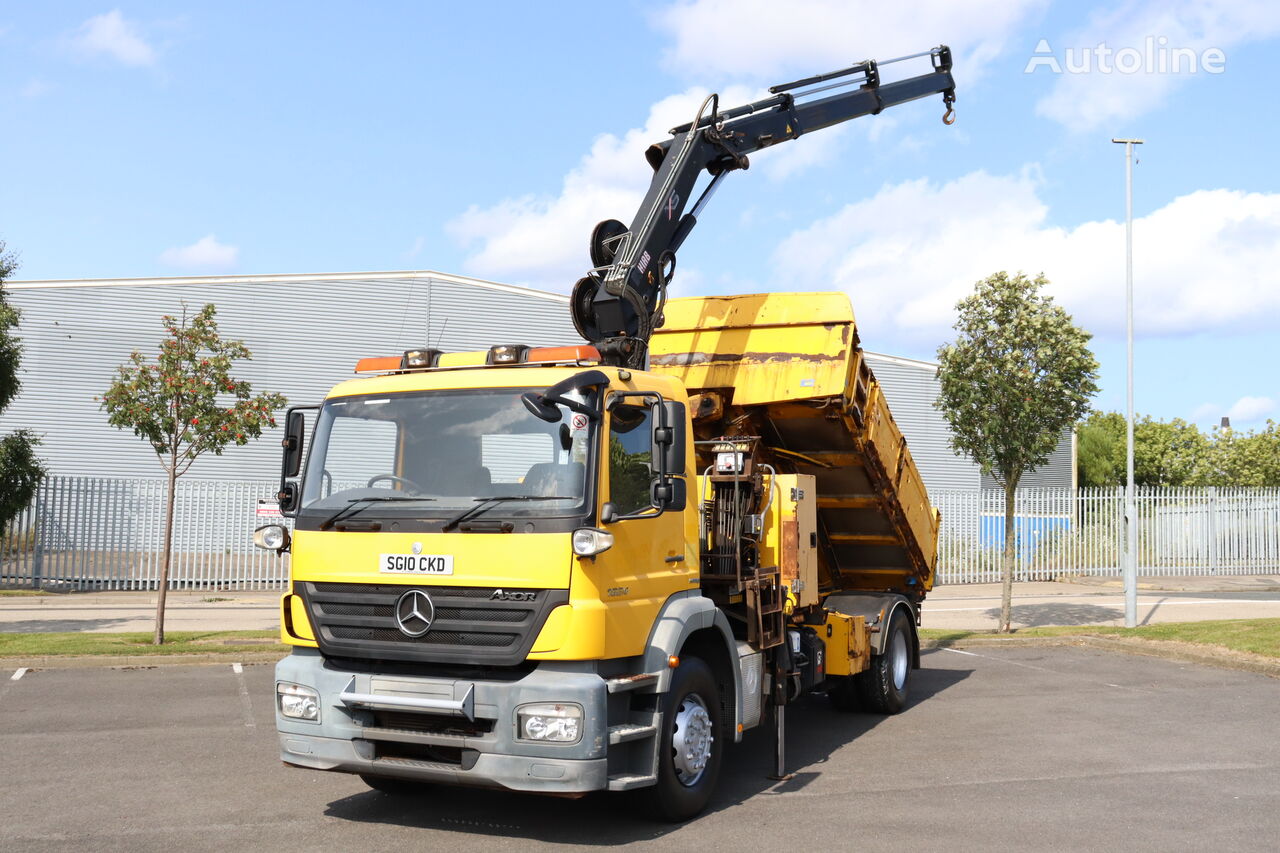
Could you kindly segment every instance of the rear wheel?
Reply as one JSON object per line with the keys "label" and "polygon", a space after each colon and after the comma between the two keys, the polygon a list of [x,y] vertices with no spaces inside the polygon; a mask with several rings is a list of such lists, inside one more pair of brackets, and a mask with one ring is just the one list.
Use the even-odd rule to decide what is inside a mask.
{"label": "rear wheel", "polygon": [[650,809],[657,817],[670,821],[679,821],[693,817],[706,807],[717,783],[725,739],[715,679],[708,665],[700,659],[691,657],[683,660],[674,672],[670,690],[662,698],[662,710],[656,784],[647,791]]}
{"label": "rear wheel", "polygon": [[911,670],[912,647],[911,630],[908,619],[903,610],[898,609],[891,618],[883,654],[873,657],[869,669],[855,677],[858,696],[863,706],[869,710],[884,714],[897,714],[906,707]]}
{"label": "rear wheel", "polygon": [[396,777],[382,776],[370,774],[359,774],[362,781],[371,788],[380,792],[396,796],[406,796],[421,793],[428,783],[409,780]]}

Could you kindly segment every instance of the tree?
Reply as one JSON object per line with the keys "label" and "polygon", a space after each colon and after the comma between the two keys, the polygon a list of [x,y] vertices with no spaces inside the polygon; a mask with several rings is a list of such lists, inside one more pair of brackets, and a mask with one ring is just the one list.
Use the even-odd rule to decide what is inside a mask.
{"label": "tree", "polygon": [[1247,487],[1269,487],[1280,486],[1280,425],[1269,418],[1263,430],[1241,434],[1229,428],[1216,432],[1212,439],[1205,439],[1207,448],[1205,464],[1200,468],[1199,485]]}
{"label": "tree", "polygon": [[1000,631],[1009,632],[1015,543],[1014,511],[1016,490],[1022,474],[1047,461],[1064,429],[1081,419],[1097,389],[1098,364],[1087,345],[1091,335],[1073,324],[1070,315],[1040,291],[1048,283],[1042,274],[1030,281],[1022,272],[1012,277],[1001,271],[977,283],[973,294],[957,303],[956,341],[938,349],[940,394],[937,404],[951,429],[953,449],[974,459],[984,472],[997,478],[1005,492],[1003,583]]}
{"label": "tree", "polygon": [[176,482],[205,453],[220,455],[228,444],[243,445],[260,436],[264,427],[277,425],[272,413],[286,404],[284,396],[274,393],[253,394],[249,383],[231,377],[233,363],[253,357],[241,340],[221,340],[215,319],[216,307],[207,303],[200,312],[189,318],[185,306],[181,318],[162,317],[166,333],[154,362],[135,350],[126,365],[121,365],[101,401],[110,423],[120,429],[128,428],[151,444],[168,478],[163,553],[158,588],[154,644],[164,643],[164,611],[171,555]]}
{"label": "tree", "polygon": [[[1139,486],[1181,487],[1197,484],[1203,477],[1210,450],[1209,439],[1193,424],[1178,418],[1165,422],[1145,416],[1135,422],[1134,451],[1134,482]],[[1120,451],[1124,452],[1123,436]]]}
{"label": "tree", "polygon": [[[29,503],[47,472],[34,452],[40,440],[29,430],[21,429],[8,435],[0,435],[0,535],[8,525]],[[18,369],[22,352],[21,341],[10,333],[19,324],[20,312],[8,303],[4,291],[4,282],[18,266],[17,258],[6,250],[6,244],[0,240],[0,414],[4,411],[17,394],[21,384],[18,378]]]}
{"label": "tree", "polygon": [[1094,412],[1079,425],[1077,431],[1077,477],[1080,487],[1108,487],[1123,483],[1126,475],[1126,425],[1124,416],[1114,412]]}

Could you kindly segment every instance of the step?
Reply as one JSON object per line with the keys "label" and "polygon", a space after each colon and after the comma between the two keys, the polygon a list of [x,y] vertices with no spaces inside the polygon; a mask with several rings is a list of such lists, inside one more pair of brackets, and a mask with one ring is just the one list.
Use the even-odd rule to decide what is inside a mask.
{"label": "step", "polygon": [[658,678],[656,674],[643,674],[638,674],[607,679],[606,683],[609,694],[635,690],[656,685]]}
{"label": "step", "polygon": [[657,726],[628,723],[609,727],[609,744],[613,745],[654,736],[657,731]]}
{"label": "step", "polygon": [[650,775],[621,774],[608,776],[608,791],[624,791],[652,785],[656,780],[656,776]]}

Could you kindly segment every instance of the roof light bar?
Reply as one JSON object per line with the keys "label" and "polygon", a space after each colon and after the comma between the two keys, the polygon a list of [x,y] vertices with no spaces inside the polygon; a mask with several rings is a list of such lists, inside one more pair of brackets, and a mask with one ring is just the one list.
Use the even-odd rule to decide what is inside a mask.
{"label": "roof light bar", "polygon": [[588,345],[578,345],[574,346],[550,347],[539,347],[531,348],[527,356],[527,362],[553,363],[570,362],[599,362],[600,355],[596,347]]}
{"label": "roof light bar", "polygon": [[400,369],[402,360],[400,356],[386,356],[382,357],[370,357],[359,359],[354,372],[359,373],[382,372],[392,371]]}
{"label": "roof light bar", "polygon": [[527,359],[530,349],[527,345],[518,345],[510,344],[490,347],[486,363],[492,365],[522,363]]}
{"label": "roof light bar", "polygon": [[404,369],[419,369],[435,367],[441,354],[441,350],[434,348],[419,348],[421,349],[406,350],[403,355],[400,367]]}

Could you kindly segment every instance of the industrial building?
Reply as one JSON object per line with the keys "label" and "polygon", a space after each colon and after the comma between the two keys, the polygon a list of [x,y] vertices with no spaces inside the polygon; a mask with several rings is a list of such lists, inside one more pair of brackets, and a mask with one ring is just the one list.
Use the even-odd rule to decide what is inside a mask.
{"label": "industrial building", "polygon": [[[545,346],[577,341],[564,295],[431,271],[219,276],[130,279],[10,281],[5,286],[10,302],[23,313],[19,331],[24,347],[20,394],[0,419],[0,433],[26,427],[42,436],[41,454],[53,475],[120,478],[160,477],[163,472],[149,445],[132,434],[109,426],[97,400],[133,350],[153,355],[163,335],[162,315],[197,311],[206,303],[216,304],[221,335],[243,340],[255,357],[235,372],[257,390],[283,393],[292,404],[317,403],[334,383],[349,376],[358,358],[430,345],[449,351],[479,349],[506,342]],[[970,460],[954,455],[948,444],[948,429],[933,404],[937,396],[936,364],[867,352],[868,362],[879,380],[930,491],[995,488]],[[262,440],[199,460],[188,475],[195,479],[266,480],[278,471],[279,445],[268,435]],[[1074,447],[1069,431],[1048,464],[1024,478],[1025,488],[1074,486]]]}

